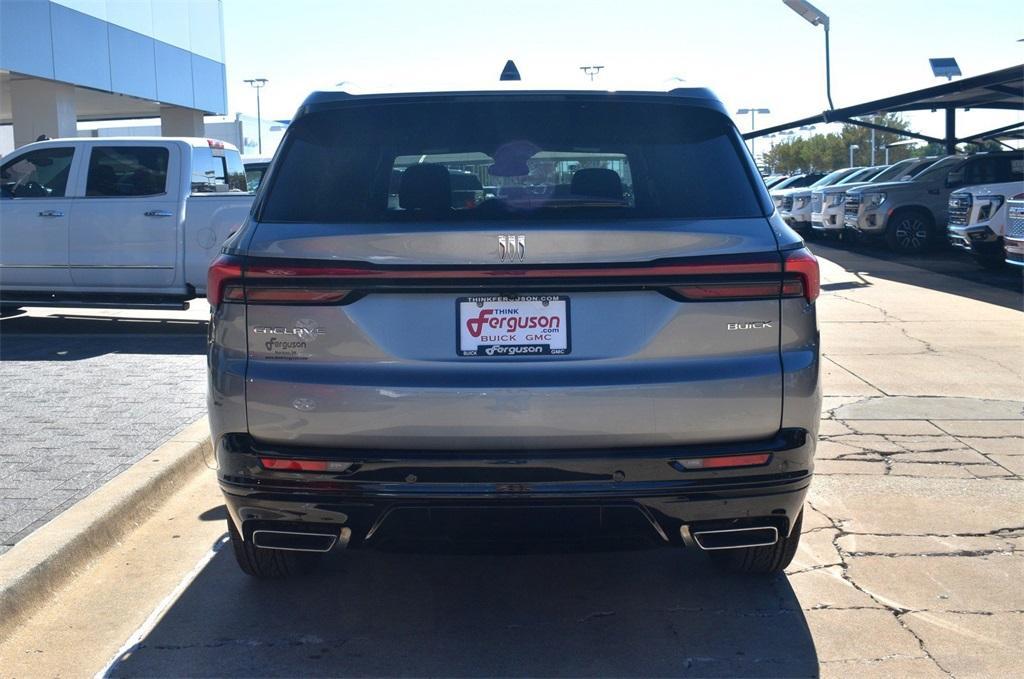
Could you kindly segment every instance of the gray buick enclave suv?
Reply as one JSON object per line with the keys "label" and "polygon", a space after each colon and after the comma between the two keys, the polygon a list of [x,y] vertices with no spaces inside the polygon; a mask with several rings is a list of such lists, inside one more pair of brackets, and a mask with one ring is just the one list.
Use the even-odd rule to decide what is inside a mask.
{"label": "gray buick enclave suv", "polygon": [[[803,502],[810,482],[820,408],[817,262],[777,214],[735,127],[714,94],[694,87],[665,93],[531,91],[372,95],[313,93],[298,110],[245,222],[210,269],[209,412],[231,538],[241,570],[262,578],[302,572],[323,552],[416,537],[515,536],[561,540],[591,534],[702,548],[723,568],[751,573],[778,572],[790,562],[799,541]],[[453,178],[473,175],[478,191],[454,196]]]}

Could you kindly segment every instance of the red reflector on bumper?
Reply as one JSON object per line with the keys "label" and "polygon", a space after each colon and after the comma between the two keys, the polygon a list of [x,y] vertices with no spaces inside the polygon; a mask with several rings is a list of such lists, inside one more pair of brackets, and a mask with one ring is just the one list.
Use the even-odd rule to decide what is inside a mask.
{"label": "red reflector on bumper", "polygon": [[264,469],[282,471],[321,472],[343,472],[351,467],[352,463],[348,462],[321,460],[308,460],[264,457],[259,460]]}
{"label": "red reflector on bumper", "polygon": [[771,453],[752,454],[683,459],[676,460],[676,464],[688,470],[717,469],[738,467],[757,466],[766,464],[770,459]]}

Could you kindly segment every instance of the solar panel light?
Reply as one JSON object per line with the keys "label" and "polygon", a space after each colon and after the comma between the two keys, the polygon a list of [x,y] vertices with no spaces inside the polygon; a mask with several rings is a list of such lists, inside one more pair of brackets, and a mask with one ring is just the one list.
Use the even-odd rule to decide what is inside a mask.
{"label": "solar panel light", "polygon": [[931,68],[935,77],[946,77],[948,81],[954,77],[958,77],[962,75],[961,71],[955,59],[956,58],[930,58],[929,61]]}
{"label": "solar panel light", "polygon": [[814,26],[822,25],[828,30],[829,24],[829,17],[821,11],[805,0],[783,0],[784,3],[803,18]]}

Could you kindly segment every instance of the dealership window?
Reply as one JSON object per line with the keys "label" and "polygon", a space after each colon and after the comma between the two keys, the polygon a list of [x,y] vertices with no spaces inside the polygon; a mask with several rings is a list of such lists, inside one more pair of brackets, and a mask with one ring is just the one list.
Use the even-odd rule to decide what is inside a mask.
{"label": "dealership window", "polygon": [[128,197],[157,195],[166,193],[167,175],[169,152],[166,147],[138,146],[113,146],[109,147],[94,147],[91,152],[86,185],[86,197]]}
{"label": "dealership window", "polygon": [[73,147],[56,147],[36,150],[17,157],[0,167],[0,192],[3,198],[55,198],[64,196],[74,152]]}

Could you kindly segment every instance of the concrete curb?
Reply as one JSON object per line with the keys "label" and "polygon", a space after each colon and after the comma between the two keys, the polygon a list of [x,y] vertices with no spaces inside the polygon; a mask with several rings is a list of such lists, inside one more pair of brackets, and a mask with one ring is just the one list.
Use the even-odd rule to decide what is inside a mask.
{"label": "concrete curb", "polygon": [[21,541],[0,557],[0,641],[6,639],[17,625],[38,607],[49,600],[58,590],[145,518],[180,486],[181,482],[197,472],[206,471],[205,459],[212,451],[207,417],[203,417],[151,452],[118,476]]}

